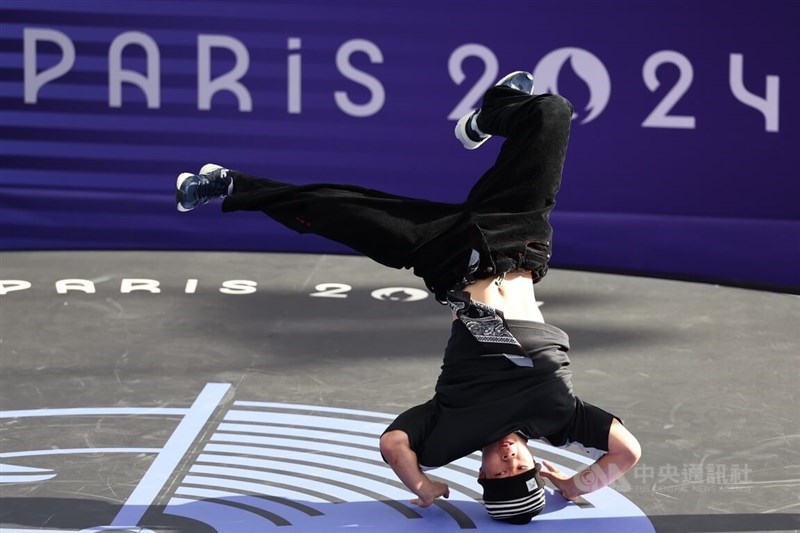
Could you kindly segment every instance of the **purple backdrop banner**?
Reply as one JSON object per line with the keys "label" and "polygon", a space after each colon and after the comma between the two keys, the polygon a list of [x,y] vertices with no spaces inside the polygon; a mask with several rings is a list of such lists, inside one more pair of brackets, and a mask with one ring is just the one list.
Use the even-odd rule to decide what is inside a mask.
{"label": "purple backdrop banner", "polygon": [[481,93],[509,70],[532,70],[538,92],[556,92],[572,100],[576,111],[559,204],[554,213],[554,266],[662,275],[800,291],[799,59],[798,4],[792,1],[461,1],[457,2],[79,1],[4,0],[0,6],[0,160],[0,247],[4,249],[161,249],[349,252],[343,247],[312,236],[298,236],[257,213],[221,215],[216,205],[184,215],[175,211],[173,191],[177,174],[210,162],[295,183],[342,182],[441,201],[459,201],[496,155],[501,141],[493,140],[476,152],[465,152],[451,134],[457,117],[478,105]]}

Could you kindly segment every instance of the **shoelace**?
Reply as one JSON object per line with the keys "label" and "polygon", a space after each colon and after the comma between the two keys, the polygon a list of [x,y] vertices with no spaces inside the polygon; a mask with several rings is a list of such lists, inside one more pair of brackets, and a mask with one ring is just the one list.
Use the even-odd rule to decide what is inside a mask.
{"label": "shoelace", "polygon": [[196,195],[199,200],[204,201],[219,197],[226,196],[228,191],[228,184],[224,178],[207,175],[201,177],[200,182],[197,187],[196,191]]}

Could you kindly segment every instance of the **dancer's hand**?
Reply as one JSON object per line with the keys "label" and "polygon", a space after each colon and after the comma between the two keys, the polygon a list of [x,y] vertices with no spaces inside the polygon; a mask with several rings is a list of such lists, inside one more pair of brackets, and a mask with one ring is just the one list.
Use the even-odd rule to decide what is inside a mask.
{"label": "dancer's hand", "polygon": [[608,451],[594,463],[572,476],[565,475],[547,461],[542,461],[548,471],[541,470],[540,475],[544,478],[550,480],[561,494],[567,499],[574,500],[581,496],[598,490],[612,483],[620,478],[636,464],[641,454],[641,448],[637,440],[618,420],[614,419],[609,430]]}
{"label": "dancer's hand", "polygon": [[552,482],[556,489],[563,497],[569,500],[573,500],[579,497],[574,483],[572,477],[562,472],[556,467],[547,461],[542,459],[543,464],[548,470],[541,469],[540,472],[541,477]]}
{"label": "dancer's hand", "polygon": [[411,500],[411,503],[423,508],[428,507],[433,504],[434,500],[439,497],[449,498],[449,488],[447,484],[436,481],[431,481],[425,483],[418,493],[418,497]]}

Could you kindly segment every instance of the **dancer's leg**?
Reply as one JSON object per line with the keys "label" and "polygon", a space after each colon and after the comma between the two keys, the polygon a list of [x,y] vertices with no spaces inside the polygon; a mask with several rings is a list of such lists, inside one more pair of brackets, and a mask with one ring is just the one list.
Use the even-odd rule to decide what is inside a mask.
{"label": "dancer's leg", "polygon": [[[346,245],[380,263],[395,268],[411,268],[441,300],[444,293],[465,280],[473,250],[481,255],[481,274],[490,275],[518,268],[539,271],[549,258],[549,226],[547,219],[560,178],[569,126],[569,103],[555,96],[532,97],[524,92],[503,86],[494,88],[487,93],[477,123],[486,133],[508,137],[497,162],[475,185],[465,204],[450,204],[398,196],[362,187],[333,184],[318,184],[299,186],[224,169],[213,170],[208,180],[218,197],[229,194],[223,203],[223,211],[249,210],[262,212],[295,231],[316,234]],[[191,193],[192,189],[179,185],[179,196]],[[233,193],[224,191],[233,180]],[[205,185],[196,189],[202,197]],[[217,182],[225,186],[216,192]]]}
{"label": "dancer's leg", "polygon": [[441,294],[463,278],[474,241],[481,239],[471,231],[461,205],[444,203],[405,197],[356,186],[333,184],[294,185],[274,180],[255,177],[229,169],[226,174],[233,179],[233,194],[224,199],[222,211],[250,210],[260,211],[289,228],[302,233],[312,233],[343,244],[384,265],[396,268],[413,268],[416,275],[424,278],[428,287],[434,292]]}
{"label": "dancer's leg", "polygon": [[551,251],[552,229],[549,222],[549,214],[555,205],[555,197],[560,187],[563,168],[569,136],[572,107],[570,103],[560,96],[548,94],[531,96],[507,87],[493,87],[486,93],[477,121],[478,126],[484,133],[507,137],[495,163],[471,189],[464,207],[475,213],[474,217],[491,249],[491,265],[482,260],[482,268],[500,272],[517,269],[530,270],[540,277],[544,275]]}

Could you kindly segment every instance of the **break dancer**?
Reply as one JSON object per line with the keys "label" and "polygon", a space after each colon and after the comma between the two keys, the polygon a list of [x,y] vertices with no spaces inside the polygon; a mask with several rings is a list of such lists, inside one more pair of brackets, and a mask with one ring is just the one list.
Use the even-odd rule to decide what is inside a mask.
{"label": "break dancer", "polygon": [[[403,197],[361,187],[335,184],[293,185],[208,164],[198,174],[184,173],[177,178],[177,210],[188,211],[220,197],[223,211],[260,211],[296,232],[316,234],[343,244],[388,267],[413,269],[439,301],[450,306],[454,319],[433,398],[400,414],[380,437],[380,449],[384,459],[416,498],[411,501],[424,508],[450,493],[447,484],[430,479],[425,472],[481,450],[482,462],[478,475],[486,509],[492,518],[516,524],[526,524],[545,507],[544,477],[567,499],[574,499],[617,480],[637,462],[641,452],[637,441],[615,416],[573,395],[566,332],[544,322],[534,296],[534,286],[547,272],[553,232],[548,219],[560,186],[573,108],[566,99],[553,94],[533,95],[533,79],[527,72],[509,74],[484,94],[481,107],[458,120],[455,135],[467,149],[476,149],[492,136],[506,137],[495,164],[479,178],[462,203],[446,203]],[[537,463],[526,444],[528,439],[541,439],[555,446],[582,445],[597,461],[571,477],[547,462]]]}

